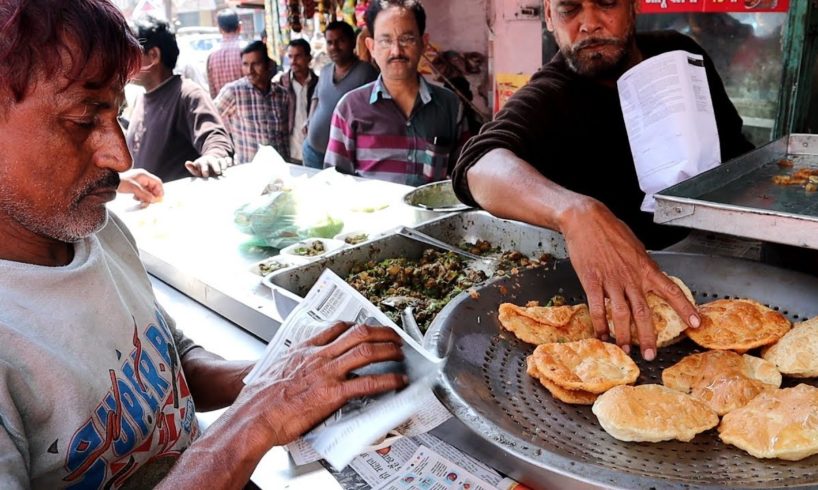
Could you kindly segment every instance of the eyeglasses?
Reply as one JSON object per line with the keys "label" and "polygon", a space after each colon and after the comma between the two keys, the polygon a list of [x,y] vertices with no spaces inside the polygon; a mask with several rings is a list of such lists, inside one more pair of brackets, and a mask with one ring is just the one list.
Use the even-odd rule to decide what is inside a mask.
{"label": "eyeglasses", "polygon": [[400,48],[407,48],[412,47],[416,45],[418,40],[417,36],[411,35],[405,35],[401,36],[396,40],[389,37],[382,37],[375,40],[377,46],[382,49],[389,49],[393,44],[397,43]]}

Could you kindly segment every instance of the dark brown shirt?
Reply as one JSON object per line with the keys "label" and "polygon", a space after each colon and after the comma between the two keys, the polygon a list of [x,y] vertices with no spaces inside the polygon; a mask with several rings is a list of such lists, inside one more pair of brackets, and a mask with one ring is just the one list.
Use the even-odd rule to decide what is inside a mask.
{"label": "dark brown shirt", "polygon": [[[452,177],[460,200],[472,205],[477,205],[469,190],[466,174],[469,168],[487,153],[496,148],[508,149],[527,162],[552,181],[570,190],[594,197],[608,206],[614,214],[625,222],[649,249],[663,248],[685,236],[686,230],[654,224],[650,213],[639,211],[644,194],[639,187],[622,113],[617,89],[580,76],[570,70],[563,56],[559,53],[536,73],[528,84],[517,92],[491,122],[465,145]],[[719,133],[722,161],[726,161],[752,149],[752,145],[741,133],[742,121],[726,93],[723,84],[710,59],[696,42],[680,33],[666,31],[637,34],[637,43],[645,58],[675,50],[683,50],[703,55]]]}
{"label": "dark brown shirt", "polygon": [[164,181],[171,181],[191,175],[185,167],[185,162],[195,160],[205,154],[221,157],[233,156],[233,144],[213,103],[204,89],[195,83],[174,75],[163,84],[137,99],[131,116],[127,134],[127,143],[134,160],[134,167],[144,169],[158,176]]}

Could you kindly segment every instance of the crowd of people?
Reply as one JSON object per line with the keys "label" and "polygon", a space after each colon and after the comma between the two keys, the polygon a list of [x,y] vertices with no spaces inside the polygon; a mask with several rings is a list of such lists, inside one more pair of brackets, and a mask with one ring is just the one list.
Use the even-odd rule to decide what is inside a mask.
{"label": "crowd of people", "polygon": [[418,66],[429,39],[425,32],[426,14],[421,2],[407,2],[407,7],[393,11],[380,2],[373,2],[365,15],[368,33],[364,46],[372,62],[362,60],[355,52],[357,35],[352,26],[340,20],[327,24],[325,35],[330,62],[317,75],[311,67],[312,51],[309,42],[296,38],[287,45],[288,70],[280,72],[263,41],[254,41],[242,47],[239,37],[241,26],[237,14],[231,8],[218,13],[217,20],[223,39],[221,47],[210,54],[206,63],[210,95],[197,84],[173,72],[180,52],[173,32],[168,22],[147,16],[132,23],[132,31],[142,47],[142,65],[134,81],[146,90],[137,98],[127,121],[127,141],[136,166],[168,181],[191,175],[204,177],[220,174],[228,165],[251,162],[262,144],[272,146],[285,160],[313,168],[334,167],[345,173],[417,186],[445,178],[453,167],[459,145],[464,142],[463,110],[458,97],[448,89],[430,84],[418,72]]}
{"label": "crowd of people", "polygon": [[[172,73],[179,51],[169,25],[149,18],[130,26],[110,0],[4,0],[0,5],[0,447],[0,488],[242,488],[270,447],[290,443],[352,399],[403,388],[408,378],[397,374],[352,375],[368,364],[402,359],[400,336],[388,327],[338,324],[291,350],[252,383],[242,383],[253,362],[224,360],[189,341],[157,301],[131,233],[105,206],[118,190],[161,192],[147,170],[169,180],[188,174],[208,176],[249,158],[255,144],[272,144],[289,156],[302,143],[302,160],[309,165],[333,165],[350,173],[412,183],[440,177],[457,157],[452,180],[461,200],[500,215],[562,232],[572,264],[585,289],[594,326],[600,338],[609,335],[604,303],[610,302],[617,343],[628,352],[633,322],[644,359],[656,358],[656,337],[645,295],[658,293],[695,329],[701,323],[696,309],[650,258],[644,246],[661,247],[674,237],[646,220],[615,87],[616,78],[643,59],[677,49],[703,54],[724,160],[752,148],[741,133],[742,122],[709,58],[694,41],[677,33],[636,34],[636,0],[566,2],[545,0],[545,20],[561,49],[460,152],[461,107],[452,94],[418,77],[417,65],[426,42],[425,13],[419,0],[373,0],[365,15],[371,37],[365,42],[381,73],[353,55],[354,33],[347,24],[329,24],[327,38],[333,62],[317,76],[309,71],[309,47],[295,41],[288,47],[292,69],[276,77],[266,49],[254,42],[240,50],[242,76],[225,82],[215,95]],[[137,102],[124,135],[119,115],[124,87],[131,78],[147,90]],[[200,434],[195,413],[229,407],[207,431]],[[212,69],[227,71],[220,54],[213,58]]]}

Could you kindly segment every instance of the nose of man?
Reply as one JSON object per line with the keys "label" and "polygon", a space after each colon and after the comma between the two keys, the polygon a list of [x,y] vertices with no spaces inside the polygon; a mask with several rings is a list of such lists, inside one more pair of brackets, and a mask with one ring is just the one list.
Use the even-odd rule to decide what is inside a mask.
{"label": "nose of man", "polygon": [[583,8],[581,13],[579,15],[580,31],[584,33],[594,33],[600,31],[604,24],[601,14],[594,6],[589,8]]}
{"label": "nose of man", "polygon": [[126,143],[125,137],[117,121],[100,128],[99,134],[94,137],[94,163],[97,167],[110,169],[117,172],[123,172],[131,168],[133,161],[129,150]]}

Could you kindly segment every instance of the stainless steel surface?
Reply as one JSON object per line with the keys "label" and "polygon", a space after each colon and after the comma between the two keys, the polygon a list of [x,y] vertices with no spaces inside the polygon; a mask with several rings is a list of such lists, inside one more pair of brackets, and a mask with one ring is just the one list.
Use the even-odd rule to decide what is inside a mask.
{"label": "stainless steel surface", "polygon": [[471,253],[461,249],[456,246],[437,239],[421,232],[404,227],[402,227],[396,232],[400,235],[419,241],[426,243],[446,251],[452,252],[456,254],[469,259],[478,261],[489,260],[489,259]]}
{"label": "stainless steel surface", "polygon": [[[473,242],[478,239],[484,239],[505,250],[517,250],[528,256],[536,258],[546,253],[559,258],[566,256],[563,239],[558,233],[522,223],[496,218],[483,211],[471,211],[437,218],[417,226],[418,230],[434,238],[454,246],[466,241]],[[326,267],[342,277],[348,275],[354,265],[368,261],[379,261],[396,257],[419,258],[430,245],[399,235],[393,234],[346,249],[303,266],[277,271],[264,278],[264,283],[273,288],[280,288],[303,298]]]}
{"label": "stainless steel surface", "polygon": [[[818,168],[818,135],[793,134],[781,138],[747,154],[656,194],[657,207],[654,216],[655,222],[730,234],[743,237],[810,248],[818,248],[818,193],[805,191],[801,186],[784,186],[773,184],[772,176],[789,174],[801,167]],[[783,158],[791,159],[796,166],[792,169],[782,168],[776,163]]]}
{"label": "stainless steel surface", "polygon": [[542,253],[548,253],[557,258],[567,257],[567,253],[562,235],[556,232],[520,222],[497,218],[483,211],[470,211],[432,220],[419,225],[415,228],[421,232],[447,243],[455,245],[465,242],[474,243],[478,240],[485,240],[504,250],[516,250],[535,259]]}
{"label": "stainless steel surface", "polygon": [[401,324],[406,332],[415,340],[419,343],[423,343],[423,335],[416,321],[413,312],[412,306],[408,306],[401,311]]}
{"label": "stainless steel surface", "polygon": [[470,207],[460,202],[457,198],[452,187],[452,182],[449,180],[431,183],[421,186],[407,193],[404,197],[405,204],[433,211],[448,212],[469,210]]}
{"label": "stainless steel surface", "polygon": [[[164,201],[143,209],[136,207],[130,196],[122,195],[110,204],[110,209],[123,219],[135,237],[143,260],[149,272],[255,335],[265,340],[271,339],[284,316],[257,274],[251,272],[253,264],[279,252],[274,249],[258,247],[249,235],[241,234],[234,224],[234,211],[261,192],[274,179],[292,180],[315,174],[315,170],[303,167],[264,161],[230,167],[221,179],[183,179],[166,184]],[[401,200],[409,187],[380,181],[362,182],[368,193],[376,194],[386,207],[373,212],[357,211],[340,203],[335,207],[348,228],[377,234],[398,225],[415,225],[440,215],[407,206]],[[336,189],[341,193],[358,181],[340,182]],[[318,195],[317,204],[326,205]]]}
{"label": "stainless steel surface", "polygon": [[[552,270],[529,270],[512,277],[495,280],[479,289],[479,299],[462,294],[440,312],[426,336],[426,345],[440,356],[448,356],[436,393],[456,417],[503,456],[485,462],[535,486],[554,472],[593,484],[629,489],[654,488],[746,488],[815,487],[818,483],[818,455],[798,462],[755,459],[739,449],[720,443],[714,429],[698,436],[692,442],[628,443],[615,440],[604,432],[588,406],[571,406],[555,400],[538,382],[526,374],[525,359],[534,348],[501,331],[496,313],[500,302],[523,304],[533,299],[542,301],[559,292],[571,302],[585,301],[578,279],[566,260]],[[658,253],[653,255],[664,271],[684,279],[700,303],[728,297],[752,297],[777,309],[795,322],[818,314],[818,279],[752,262],[728,258],[680,254]],[[637,362],[642,370],[638,383],[661,383],[661,371],[695,349],[688,340],[661,350],[655,363]]]}

